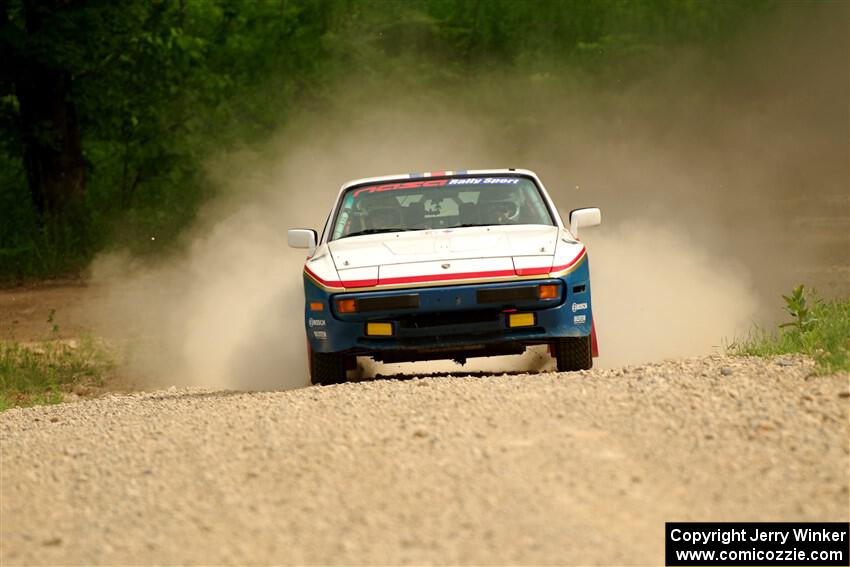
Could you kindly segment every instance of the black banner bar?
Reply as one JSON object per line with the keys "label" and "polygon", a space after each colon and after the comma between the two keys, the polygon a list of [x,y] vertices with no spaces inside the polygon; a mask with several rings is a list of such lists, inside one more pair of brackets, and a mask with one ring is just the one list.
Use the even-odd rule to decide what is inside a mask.
{"label": "black banner bar", "polygon": [[792,523],[774,522],[762,523],[752,522],[730,523],[711,522],[705,523],[681,523],[667,522],[665,532],[665,562],[667,566],[793,566],[826,567],[850,565],[850,523]]}

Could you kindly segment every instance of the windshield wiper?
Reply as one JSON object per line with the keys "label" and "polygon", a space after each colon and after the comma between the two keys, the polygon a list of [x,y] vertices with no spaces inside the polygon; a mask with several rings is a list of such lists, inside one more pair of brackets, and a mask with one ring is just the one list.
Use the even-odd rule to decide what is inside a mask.
{"label": "windshield wiper", "polygon": [[486,224],[466,223],[468,224],[462,224],[453,226],[448,228],[458,228],[475,227],[494,226],[491,224]]}
{"label": "windshield wiper", "polygon": [[388,233],[397,232],[403,232],[409,229],[401,228],[383,228],[377,229],[366,229],[361,231],[350,233],[339,238],[353,237],[356,236],[372,234]]}

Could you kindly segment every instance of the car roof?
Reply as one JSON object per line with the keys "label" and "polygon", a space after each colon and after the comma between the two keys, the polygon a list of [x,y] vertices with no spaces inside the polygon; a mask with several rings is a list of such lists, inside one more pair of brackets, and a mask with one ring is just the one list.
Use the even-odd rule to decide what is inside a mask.
{"label": "car roof", "polygon": [[535,173],[526,169],[507,168],[507,169],[454,170],[438,171],[415,173],[399,174],[375,177],[357,179],[346,182],[341,188],[341,192],[353,186],[365,184],[416,179],[425,179],[435,177],[469,176],[490,175],[527,175],[539,181],[539,179]]}

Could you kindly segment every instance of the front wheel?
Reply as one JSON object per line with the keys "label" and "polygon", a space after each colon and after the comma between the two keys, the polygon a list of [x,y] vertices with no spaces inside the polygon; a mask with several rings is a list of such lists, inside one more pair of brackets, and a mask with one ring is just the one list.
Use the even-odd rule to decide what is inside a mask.
{"label": "front wheel", "polygon": [[557,364],[557,370],[562,372],[567,371],[588,370],[592,368],[593,361],[592,354],[592,345],[590,336],[583,337],[569,337],[556,339],[553,343],[553,348]]}
{"label": "front wheel", "polygon": [[346,382],[346,370],[345,359],[343,355],[332,353],[321,353],[310,351],[310,373],[311,383],[315,385],[323,385],[338,384]]}

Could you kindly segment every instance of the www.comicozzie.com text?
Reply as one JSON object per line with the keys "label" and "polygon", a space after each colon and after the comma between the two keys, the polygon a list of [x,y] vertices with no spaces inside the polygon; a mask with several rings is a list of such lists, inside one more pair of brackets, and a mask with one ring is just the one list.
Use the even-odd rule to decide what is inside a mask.
{"label": "www.comicozzie.com text", "polygon": [[793,533],[794,540],[798,542],[838,542],[845,541],[846,532],[835,530],[814,530],[810,528],[778,530],[764,530],[756,528],[751,530],[744,528],[726,530],[722,529],[707,531],[692,531],[675,528],[670,533],[671,541],[683,541],[695,543],[710,543],[714,542],[728,544],[732,542],[755,541],[769,541],[785,544]]}

